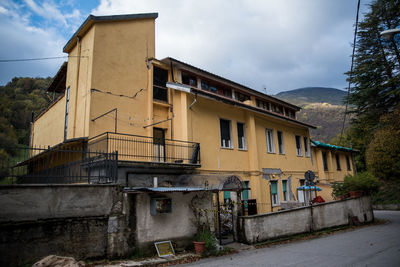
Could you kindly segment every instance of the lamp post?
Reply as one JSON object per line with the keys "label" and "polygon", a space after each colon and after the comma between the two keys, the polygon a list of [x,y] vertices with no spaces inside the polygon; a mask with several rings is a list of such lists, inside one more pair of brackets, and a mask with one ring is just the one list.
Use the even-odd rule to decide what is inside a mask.
{"label": "lamp post", "polygon": [[400,33],[400,28],[395,28],[397,29],[390,29],[380,32],[380,35],[382,38],[383,39],[391,42],[392,44],[393,45],[397,60],[400,66],[400,56],[399,51],[397,47],[396,40],[395,42],[394,37],[395,35]]}

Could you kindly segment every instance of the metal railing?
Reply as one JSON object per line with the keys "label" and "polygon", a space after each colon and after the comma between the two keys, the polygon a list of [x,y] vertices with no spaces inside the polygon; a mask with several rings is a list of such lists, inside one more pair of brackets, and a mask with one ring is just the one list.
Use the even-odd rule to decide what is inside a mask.
{"label": "metal railing", "polygon": [[32,148],[20,147],[10,149],[14,157],[9,157],[0,159],[0,183],[7,184],[43,184],[78,183],[82,184],[117,183],[117,172],[118,152],[111,153],[88,151],[81,148],[74,149],[72,148],[65,149],[36,147]]}
{"label": "metal railing", "polygon": [[150,137],[116,133],[107,132],[91,138],[88,142],[88,151],[100,151],[108,153],[118,151],[118,160],[121,161],[149,162],[183,164],[192,164],[196,165],[200,164],[200,143],[166,139],[158,139]]}

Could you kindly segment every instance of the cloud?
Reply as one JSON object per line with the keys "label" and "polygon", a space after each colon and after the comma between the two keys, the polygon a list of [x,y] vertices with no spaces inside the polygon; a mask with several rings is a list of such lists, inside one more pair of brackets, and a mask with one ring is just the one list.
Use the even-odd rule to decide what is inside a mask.
{"label": "cloud", "polygon": [[[23,5],[17,4],[11,1],[2,1],[0,5],[0,10],[6,10],[6,12],[0,12],[0,35],[6,38],[0,38],[0,59],[11,59],[34,58],[58,56],[65,56],[62,52],[62,47],[66,40],[58,30],[54,27],[38,27],[33,24],[31,18],[31,14],[23,10]],[[17,76],[42,77],[53,76],[64,60],[60,60],[0,63],[0,84],[5,84],[13,77]]]}
{"label": "cloud", "polygon": [[159,12],[159,17],[156,21],[156,57],[161,58],[170,56],[249,86],[255,89],[260,89],[265,85],[269,93],[276,93],[280,91],[309,86],[328,86],[342,88],[346,85],[346,77],[342,74],[350,68],[351,45],[356,8],[356,2],[344,0],[330,1],[309,0],[305,1],[282,0],[278,1],[255,0],[251,1],[240,0],[224,1],[198,0],[174,1],[151,0],[145,1],[103,0],[92,12],[98,15],[155,12]]}

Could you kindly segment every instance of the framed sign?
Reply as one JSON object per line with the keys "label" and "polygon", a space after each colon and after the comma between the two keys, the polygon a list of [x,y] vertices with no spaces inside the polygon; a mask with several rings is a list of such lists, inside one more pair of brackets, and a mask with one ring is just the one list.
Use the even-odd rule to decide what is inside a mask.
{"label": "framed sign", "polygon": [[171,241],[162,241],[160,242],[156,242],[154,243],[159,257],[163,258],[168,257],[175,256],[175,254]]}

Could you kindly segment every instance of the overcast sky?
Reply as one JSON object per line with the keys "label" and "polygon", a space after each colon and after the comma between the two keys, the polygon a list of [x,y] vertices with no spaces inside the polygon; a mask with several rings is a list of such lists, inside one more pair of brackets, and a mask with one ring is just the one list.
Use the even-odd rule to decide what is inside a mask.
{"label": "overcast sky", "polygon": [[[158,12],[159,16],[156,22],[156,57],[160,59],[170,56],[253,88],[259,90],[266,86],[268,94],[309,86],[333,87],[343,90],[346,86],[346,78],[343,73],[349,71],[357,0],[227,0],[223,1],[209,0],[104,0],[90,1],[68,0],[0,0],[0,60],[65,56],[61,49],[89,14],[100,15]],[[65,59],[52,59],[54,60],[0,63],[0,84],[4,85],[14,77],[42,77],[53,76]],[[368,11],[369,1],[361,1],[361,14]]]}

